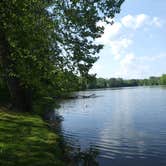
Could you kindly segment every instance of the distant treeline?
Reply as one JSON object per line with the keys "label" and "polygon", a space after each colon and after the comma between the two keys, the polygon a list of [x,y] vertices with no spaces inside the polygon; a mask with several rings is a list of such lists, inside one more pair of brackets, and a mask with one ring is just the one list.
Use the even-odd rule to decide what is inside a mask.
{"label": "distant treeline", "polygon": [[161,85],[166,85],[166,74],[164,74],[160,77],[156,77],[154,76],[147,78],[149,79],[130,79],[114,78],[107,79],[101,78],[96,78],[94,77],[88,80],[87,83],[87,88],[91,89],[100,88],[106,88],[121,87],[125,87],[140,86],[144,86]]}

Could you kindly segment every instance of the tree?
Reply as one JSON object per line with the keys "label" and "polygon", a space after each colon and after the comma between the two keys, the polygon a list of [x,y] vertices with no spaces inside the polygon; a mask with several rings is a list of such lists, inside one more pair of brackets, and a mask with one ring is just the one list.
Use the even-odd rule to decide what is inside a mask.
{"label": "tree", "polygon": [[[49,37],[53,34],[53,23],[45,9],[51,4],[43,1],[24,0],[26,1],[17,0],[13,0],[9,1],[2,0],[0,3],[0,41],[0,49],[1,65],[3,76],[8,86],[10,93],[12,101],[13,106],[20,110],[28,111],[32,109],[32,93],[35,88],[41,86],[38,84],[44,84],[45,81],[51,78],[51,74],[54,67],[51,59],[52,55],[51,53],[52,43],[52,38]],[[47,72],[50,71],[50,73]]]}
{"label": "tree", "polygon": [[158,77],[151,76],[149,79],[149,85],[159,85],[160,82],[160,78]]}
{"label": "tree", "polygon": [[163,74],[160,79],[160,84],[162,85],[166,85],[166,74]]}
{"label": "tree", "polygon": [[102,78],[98,78],[96,81],[96,84],[97,88],[107,88],[107,83],[106,79]]}
{"label": "tree", "polygon": [[97,59],[94,55],[99,52],[103,45],[98,45],[94,43],[95,39],[101,36],[105,27],[100,27],[97,23],[100,21],[104,21],[108,23],[108,18],[113,18],[115,14],[120,12],[120,7],[124,0],[93,0],[89,1],[79,0],[23,0],[9,0],[11,1],[1,0],[0,3],[0,58],[1,72],[10,92],[13,106],[19,110],[28,111],[32,111],[32,100],[35,93],[39,93],[43,89],[45,89],[44,93],[48,93],[51,87],[57,86],[57,82],[64,81],[61,80],[63,73],[73,73],[71,75],[79,75],[86,77],[90,69]]}

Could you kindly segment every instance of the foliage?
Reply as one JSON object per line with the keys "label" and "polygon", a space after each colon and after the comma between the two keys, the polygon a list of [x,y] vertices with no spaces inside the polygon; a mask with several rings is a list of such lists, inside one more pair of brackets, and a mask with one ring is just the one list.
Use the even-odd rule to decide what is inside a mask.
{"label": "foliage", "polygon": [[87,165],[94,166],[99,166],[99,164],[97,160],[96,160],[99,154],[99,151],[91,146],[91,147],[83,151],[80,151],[80,149],[77,149],[77,152],[74,153],[73,160],[71,164],[72,165],[89,166]]}
{"label": "foliage", "polygon": [[161,86],[162,85],[166,85],[166,74],[163,74],[160,79]]}
{"label": "foliage", "polygon": [[[36,99],[35,95],[39,97],[48,96],[54,92],[54,96],[78,88],[77,83],[76,75],[86,78],[90,69],[98,58],[94,55],[98,53],[103,46],[94,42],[96,38],[100,37],[103,33],[104,27],[100,27],[97,23],[101,21],[104,21],[111,24],[112,23],[111,19],[115,16],[115,14],[120,12],[120,7],[124,0],[94,0],[90,1],[66,0],[59,1],[59,0],[10,0],[11,1],[1,0],[0,3],[0,69],[4,80],[8,82],[8,86],[11,96],[15,96],[11,100],[22,98],[24,98],[13,93],[15,88],[23,93],[26,93],[26,91],[32,91],[33,99]],[[16,80],[17,86],[13,84],[13,80]],[[25,89],[25,91],[19,89]]]}
{"label": "foliage", "polygon": [[125,80],[121,78],[112,78],[108,79],[100,78],[93,78],[93,80],[89,81],[88,86],[88,88],[92,89],[97,88],[105,88],[120,87],[124,87],[139,86],[149,85],[147,86],[155,85],[166,85],[166,75],[164,75],[160,77],[153,77],[155,76],[148,78],[150,79],[131,79]]}

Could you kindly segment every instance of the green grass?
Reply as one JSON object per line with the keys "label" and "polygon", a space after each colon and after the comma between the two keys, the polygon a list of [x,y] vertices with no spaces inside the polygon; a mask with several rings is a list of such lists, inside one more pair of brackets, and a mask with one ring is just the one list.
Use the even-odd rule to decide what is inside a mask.
{"label": "green grass", "polygon": [[59,137],[53,132],[49,130],[47,125],[39,116],[19,113],[9,112],[6,108],[0,107],[0,166],[31,166],[29,165],[36,166],[60,166],[67,165],[62,162],[62,157],[63,155],[59,145]]}

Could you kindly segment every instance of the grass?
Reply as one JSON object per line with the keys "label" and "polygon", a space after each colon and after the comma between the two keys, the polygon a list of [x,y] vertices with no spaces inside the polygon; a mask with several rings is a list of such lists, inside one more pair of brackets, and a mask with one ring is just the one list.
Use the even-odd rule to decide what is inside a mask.
{"label": "grass", "polygon": [[10,112],[4,107],[0,107],[0,166],[31,166],[29,165],[38,166],[61,166],[65,165],[62,160],[63,154],[59,145],[59,138],[57,134],[49,130],[47,125],[39,116],[33,115],[25,114]]}

